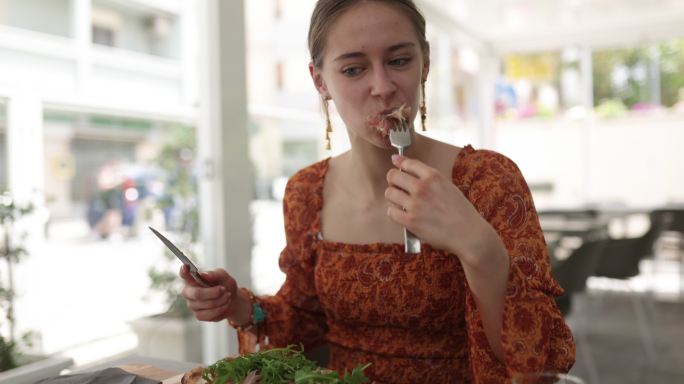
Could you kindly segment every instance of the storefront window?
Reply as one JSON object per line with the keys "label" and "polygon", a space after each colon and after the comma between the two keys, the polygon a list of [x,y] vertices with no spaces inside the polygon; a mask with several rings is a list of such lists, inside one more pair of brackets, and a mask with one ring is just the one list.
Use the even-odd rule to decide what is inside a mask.
{"label": "storefront window", "polygon": [[505,119],[521,119],[539,117],[551,117],[556,115],[564,109],[560,79],[564,69],[560,54],[555,51],[535,54],[510,54],[504,58],[503,74],[498,80],[495,86],[495,106],[497,117]]}

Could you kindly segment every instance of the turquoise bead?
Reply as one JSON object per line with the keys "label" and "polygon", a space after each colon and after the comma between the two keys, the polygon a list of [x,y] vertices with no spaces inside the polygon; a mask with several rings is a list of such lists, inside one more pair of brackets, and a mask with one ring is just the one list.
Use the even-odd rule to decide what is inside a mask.
{"label": "turquoise bead", "polygon": [[259,304],[254,303],[253,306],[253,318],[254,324],[258,324],[264,321],[266,316],[265,313],[262,308]]}

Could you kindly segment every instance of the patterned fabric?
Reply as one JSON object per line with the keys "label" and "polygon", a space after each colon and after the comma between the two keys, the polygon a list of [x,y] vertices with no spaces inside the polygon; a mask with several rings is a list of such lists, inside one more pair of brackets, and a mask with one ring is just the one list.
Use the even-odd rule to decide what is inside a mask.
{"label": "patterned fabric", "polygon": [[[459,258],[424,243],[420,255],[404,255],[403,244],[378,243],[358,245],[327,241],[320,238],[323,181],[327,171],[328,159],[301,170],[288,181],[284,202],[285,225],[287,244],[280,257],[280,267],[288,277],[277,295],[258,298],[268,316],[260,336],[261,346],[272,347],[303,343],[307,349],[327,342],[331,347],[330,368],[341,373],[363,363],[373,363],[365,372],[377,383],[504,383],[512,372],[551,371],[567,372],[574,363],[574,340],[552,298],[563,291],[552,276],[544,238],[527,184],[514,162],[497,153],[467,146],[460,151],[453,167],[453,182],[500,235],[511,259],[503,316],[502,333],[504,364],[497,359],[489,346],[473,295],[469,289]],[[240,334],[241,354],[252,351],[256,342],[248,334]]]}

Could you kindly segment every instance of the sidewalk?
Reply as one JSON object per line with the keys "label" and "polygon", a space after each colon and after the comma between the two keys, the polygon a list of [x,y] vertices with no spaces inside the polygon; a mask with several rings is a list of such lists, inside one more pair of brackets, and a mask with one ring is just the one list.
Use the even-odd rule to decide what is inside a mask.
{"label": "sidewalk", "polygon": [[[138,340],[127,322],[140,317],[162,312],[165,308],[160,295],[150,295],[148,269],[153,265],[167,262],[163,257],[163,246],[155,237],[141,229],[138,237],[128,238],[117,236],[102,241],[91,234],[84,221],[52,223],[49,239],[33,251],[22,264],[17,276],[23,287],[17,309],[17,316],[24,329],[37,331],[39,335],[35,348],[42,353],[56,353],[74,358],[76,366],[88,365],[109,358],[134,352]],[[285,279],[278,266],[278,256],[285,244],[281,202],[257,201],[251,206],[254,217],[254,244],[252,262],[253,287],[258,294],[275,293]],[[149,302],[144,299],[145,295],[151,296]]]}

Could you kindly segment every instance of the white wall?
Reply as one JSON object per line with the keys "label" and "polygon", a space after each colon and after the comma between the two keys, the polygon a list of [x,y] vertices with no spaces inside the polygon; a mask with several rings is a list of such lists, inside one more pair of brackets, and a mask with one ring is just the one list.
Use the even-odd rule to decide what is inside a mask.
{"label": "white wall", "polygon": [[579,205],[592,202],[621,203],[636,206],[648,206],[684,200],[684,151],[680,150],[684,139],[684,116],[665,116],[661,117],[636,117],[590,122],[546,121],[514,122],[498,123],[496,149],[514,160],[521,169],[530,184],[549,182],[553,184],[553,193],[535,196],[537,206],[558,205]]}
{"label": "white wall", "polygon": [[47,90],[59,89],[68,90],[74,90],[76,85],[76,62],[72,59],[66,59],[54,57],[48,57],[36,54],[7,49],[0,46],[0,86],[29,87],[36,89]]}
{"label": "white wall", "polygon": [[110,68],[102,66],[94,66],[92,74],[92,82],[91,86],[97,96],[97,100],[101,102],[120,102],[124,100],[128,103],[138,103],[153,106],[162,107],[166,105],[178,105],[182,104],[180,85],[177,81],[160,76],[155,76],[121,68]]}

